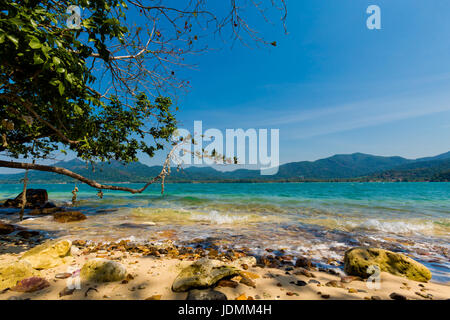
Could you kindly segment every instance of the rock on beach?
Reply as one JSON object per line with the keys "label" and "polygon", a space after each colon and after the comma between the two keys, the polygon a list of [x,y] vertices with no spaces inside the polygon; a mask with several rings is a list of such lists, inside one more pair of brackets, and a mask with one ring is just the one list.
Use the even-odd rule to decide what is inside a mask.
{"label": "rock on beach", "polygon": [[126,278],[127,272],[126,268],[120,263],[102,258],[96,258],[87,261],[81,269],[80,276],[83,281],[102,282],[111,282],[124,280]]}
{"label": "rock on beach", "polygon": [[179,292],[187,291],[192,288],[205,288],[213,285],[223,278],[238,275],[239,273],[238,269],[234,267],[219,264],[218,261],[212,261],[207,258],[203,258],[198,260],[182,270],[173,282],[172,291]]}
{"label": "rock on beach", "polygon": [[402,254],[382,249],[357,247],[358,248],[353,248],[345,252],[344,263],[344,269],[347,274],[357,276],[364,278],[368,278],[371,274],[367,272],[368,267],[372,265],[378,266],[380,270],[386,272],[399,276],[403,276],[412,280],[425,282],[431,279],[431,272],[422,264]]}
{"label": "rock on beach", "polygon": [[70,240],[52,240],[46,242],[31,249],[23,254],[20,260],[28,262],[34,269],[47,269],[55,267],[67,263],[70,258],[70,251],[72,244]]}

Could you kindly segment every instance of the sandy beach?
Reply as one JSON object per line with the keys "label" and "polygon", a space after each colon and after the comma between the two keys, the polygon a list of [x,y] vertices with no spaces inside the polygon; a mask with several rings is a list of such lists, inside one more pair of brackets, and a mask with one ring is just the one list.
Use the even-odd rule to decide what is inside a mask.
{"label": "sandy beach", "polygon": [[[368,288],[366,280],[343,278],[339,275],[317,270],[314,266],[307,271],[289,262],[290,257],[282,258],[283,263],[276,267],[239,264],[247,258],[243,252],[234,252],[234,256],[201,249],[184,251],[173,248],[170,242],[165,244],[166,249],[153,250],[151,246],[134,245],[125,241],[113,245],[86,243],[82,241],[74,241],[71,250],[71,255],[65,258],[64,263],[56,267],[38,271],[40,276],[49,282],[49,287],[30,293],[18,292],[6,289],[1,292],[0,299],[89,300],[105,299],[110,300],[185,300],[189,292],[173,292],[172,284],[182,269],[204,256],[220,264],[237,266],[244,273],[218,282],[213,286],[215,290],[225,294],[228,300],[325,300],[392,299],[395,292],[397,299],[427,300],[450,299],[450,284],[426,283],[414,281],[382,272],[381,275],[380,288]],[[80,281],[78,289],[67,291],[68,284],[76,287],[78,279],[78,271],[86,262],[96,257],[118,262],[126,268],[127,275],[125,280],[101,283]],[[22,253],[4,253],[0,255],[0,265],[7,265],[18,261]],[[68,273],[73,275],[66,279],[57,279]],[[242,281],[242,276],[252,280],[250,284]],[[66,295],[60,294],[66,290]]]}

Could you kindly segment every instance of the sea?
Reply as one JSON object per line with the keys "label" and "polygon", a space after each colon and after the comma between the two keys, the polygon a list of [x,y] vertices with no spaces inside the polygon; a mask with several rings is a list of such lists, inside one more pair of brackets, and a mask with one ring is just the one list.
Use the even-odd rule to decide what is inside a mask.
{"label": "sea", "polygon": [[[57,223],[49,216],[33,216],[26,213],[24,221],[19,222],[17,214],[11,214],[11,209],[0,209],[0,219],[5,222],[18,223],[29,229],[38,230],[50,238],[61,238],[80,239],[103,242],[127,239],[134,242],[159,241],[169,240],[182,245],[193,243],[211,243],[224,248],[245,248],[257,256],[270,252],[281,252],[294,255],[307,255],[324,267],[335,268],[342,271],[342,260],[346,250],[356,246],[369,246],[382,248],[406,254],[426,265],[433,274],[432,282],[450,283],[450,183],[403,183],[179,183],[166,183],[163,195],[159,185],[153,185],[140,194],[112,191],[105,191],[102,199],[97,196],[97,190],[83,184],[31,184],[28,188],[42,188],[48,190],[49,200],[60,206],[83,212],[88,217],[84,221],[68,223]],[[21,191],[23,186],[19,184],[2,184],[0,188],[0,199],[15,198]],[[76,203],[71,203],[72,191],[76,185],[79,189]],[[140,184],[121,184],[133,188],[140,188]]]}

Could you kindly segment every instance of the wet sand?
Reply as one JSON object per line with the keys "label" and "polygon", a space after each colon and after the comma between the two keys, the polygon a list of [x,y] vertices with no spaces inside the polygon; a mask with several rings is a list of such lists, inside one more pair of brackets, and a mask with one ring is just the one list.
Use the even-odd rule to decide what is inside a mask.
{"label": "wet sand", "polygon": [[[115,249],[107,250],[79,245],[73,252],[72,257],[68,263],[55,268],[40,271],[40,276],[50,281],[50,286],[34,293],[24,293],[7,290],[0,294],[1,300],[12,299],[76,300],[135,300],[152,299],[170,300],[174,299],[185,300],[188,293],[184,292],[178,293],[171,290],[172,283],[182,269],[204,254],[200,253],[174,255],[169,253],[153,255],[141,250],[121,250]],[[247,272],[251,272],[253,280],[256,285],[255,289],[239,282],[235,288],[218,286],[214,289],[225,294],[228,300],[241,299],[270,300],[327,300],[378,299],[391,299],[390,295],[395,292],[409,299],[428,300],[424,297],[430,294],[433,300],[450,298],[450,284],[422,283],[391,275],[387,273],[381,273],[380,289],[369,289],[365,280],[356,280],[349,283],[341,283],[341,276],[327,273],[314,268],[310,270],[315,277],[313,278],[298,274],[300,269],[292,265],[286,264],[276,267],[248,266]],[[124,265],[131,276],[128,281],[104,283],[80,283],[80,289],[75,290],[72,294],[60,297],[59,293],[69,284],[76,284],[77,278],[56,279],[55,274],[72,272],[81,268],[86,261],[96,257],[105,258],[119,262]],[[18,259],[22,253],[5,253],[0,256],[0,263],[10,263]],[[303,281],[307,284],[300,286],[295,283]],[[239,281],[239,276],[233,280]],[[217,259],[224,258],[219,255]]]}

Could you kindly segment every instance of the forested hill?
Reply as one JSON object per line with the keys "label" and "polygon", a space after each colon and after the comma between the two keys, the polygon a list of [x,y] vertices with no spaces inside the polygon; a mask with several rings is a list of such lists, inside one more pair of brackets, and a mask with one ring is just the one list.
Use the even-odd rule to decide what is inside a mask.
{"label": "forested hill", "polygon": [[[189,167],[179,171],[174,168],[171,175],[167,180],[171,182],[210,182],[215,181],[219,182],[238,181],[242,182],[294,181],[439,181],[450,181],[450,152],[436,156],[412,160],[399,157],[385,157],[359,153],[344,155],[335,155],[331,157],[314,161],[305,161],[288,163],[280,166],[278,174],[271,176],[261,176],[259,170],[240,169],[229,172],[222,172],[210,167]],[[156,176],[161,170],[161,166],[148,166],[139,162],[129,164],[125,166],[113,160],[110,164],[105,163],[99,164],[93,169],[77,159],[59,163],[55,166],[63,167],[89,178],[102,182],[146,182],[150,178]],[[72,182],[73,178],[46,172],[30,171],[29,178],[33,183],[39,183]],[[24,174],[6,174],[0,175],[0,183],[18,183]]]}

